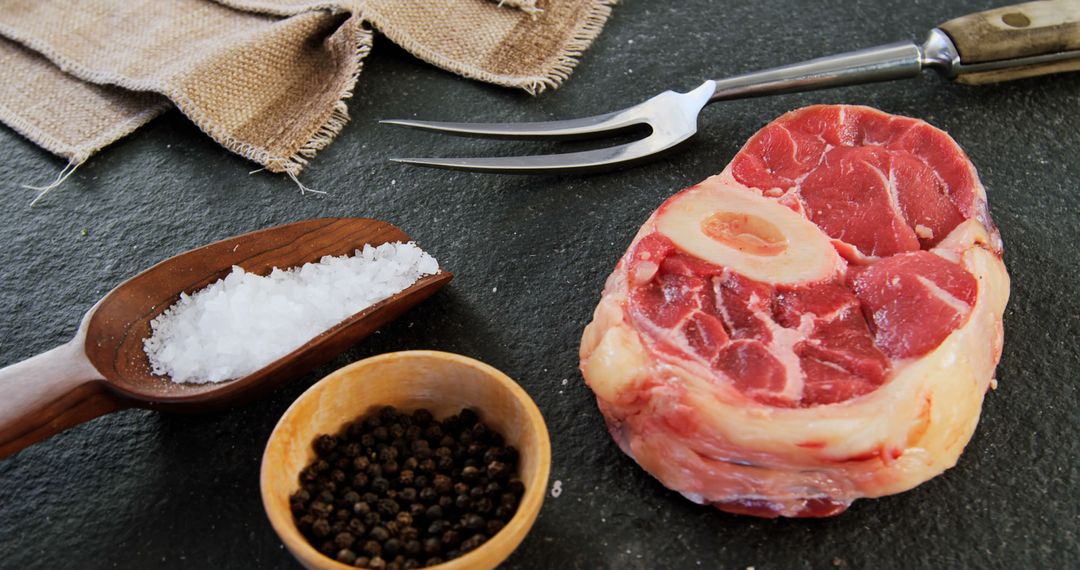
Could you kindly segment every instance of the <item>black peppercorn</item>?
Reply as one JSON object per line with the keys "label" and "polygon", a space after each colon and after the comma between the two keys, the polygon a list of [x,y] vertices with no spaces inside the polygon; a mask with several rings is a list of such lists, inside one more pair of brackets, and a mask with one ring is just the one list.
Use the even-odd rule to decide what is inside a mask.
{"label": "black peppercorn", "polygon": [[389,533],[393,536],[397,535],[401,527],[395,520],[391,520],[385,523],[385,527]]}
{"label": "black peppercorn", "polygon": [[462,426],[473,426],[479,421],[479,417],[476,411],[470,408],[464,408],[458,415],[460,422]]}
{"label": "black peppercorn", "polygon": [[363,544],[362,548],[363,552],[372,556],[372,557],[376,557],[380,555],[382,550],[380,543],[374,540],[368,540]]}
{"label": "black peppercorn", "polygon": [[451,472],[454,466],[454,461],[452,457],[438,457],[436,460],[436,470],[443,473],[447,473]]}
{"label": "black peppercorn", "polygon": [[330,523],[326,519],[322,518],[323,519],[317,519],[312,525],[312,532],[315,536],[320,537],[324,537],[330,534]]}
{"label": "black peppercorn", "polygon": [[426,487],[420,490],[419,497],[421,501],[427,502],[431,502],[437,499],[438,493],[431,487]]}
{"label": "black peppercorn", "polygon": [[400,507],[397,502],[391,499],[381,499],[378,504],[378,509],[380,513],[386,517],[394,517],[400,511]]}
{"label": "black peppercorn", "polygon": [[382,473],[382,466],[377,463],[372,463],[365,472],[372,479],[381,477]]}
{"label": "black peppercorn", "polygon": [[338,442],[338,438],[332,435],[326,434],[328,435],[323,435],[316,439],[315,448],[316,453],[320,455],[328,455],[336,449]]}
{"label": "black peppercorn", "polygon": [[349,532],[353,533],[354,536],[363,536],[366,532],[366,528],[363,522],[360,519],[354,518],[349,521],[347,528]]}
{"label": "black peppercorn", "polygon": [[382,408],[343,427],[337,435],[319,436],[312,442],[317,458],[300,472],[300,488],[288,501],[298,528],[323,554],[354,566],[387,570],[433,565],[459,557],[500,531],[513,517],[525,489],[520,480],[514,479],[519,453],[479,419],[475,411],[467,409],[439,423],[424,409],[406,415],[392,408]]}
{"label": "black peppercorn", "polygon": [[478,531],[484,529],[486,522],[484,518],[476,514],[470,514],[465,516],[462,525],[471,530]]}
{"label": "black peppercorn", "polygon": [[424,552],[430,555],[434,555],[438,553],[442,550],[442,545],[438,538],[427,538],[423,543],[423,548]]}
{"label": "black peppercorn", "polygon": [[378,460],[384,462],[398,459],[399,454],[398,450],[394,447],[388,446],[379,450],[377,454]]}
{"label": "black peppercorn", "polygon": [[390,536],[389,532],[385,527],[377,526],[371,530],[369,534],[370,538],[377,541],[382,542],[386,541]]}
{"label": "black peppercorn", "polygon": [[383,462],[383,474],[388,477],[396,475],[399,471],[399,465],[395,460],[391,459]]}
{"label": "black peppercorn", "polygon": [[334,507],[321,501],[313,501],[308,510],[317,517],[323,518],[328,517],[332,514]]}
{"label": "black peppercorn", "polygon": [[504,453],[503,448],[497,447],[492,447],[485,451],[482,459],[484,464],[489,464],[494,461],[501,460]]}
{"label": "black peppercorn", "polygon": [[444,562],[444,560],[436,556],[434,557],[429,557],[425,564],[425,567],[430,567],[435,566]]}
{"label": "black peppercorn", "polygon": [[509,474],[509,469],[508,465],[499,461],[493,461],[487,465],[486,471],[488,476],[494,479],[501,479]]}
{"label": "black peppercorn", "polygon": [[352,546],[355,540],[355,537],[351,533],[347,532],[341,532],[334,537],[334,541],[336,546],[341,549],[346,549]]}
{"label": "black peppercorn", "polygon": [[398,496],[400,500],[406,503],[410,503],[414,502],[417,498],[417,492],[415,488],[410,487],[406,487],[399,492]]}
{"label": "black peppercorn", "polygon": [[463,541],[460,548],[462,552],[468,552],[482,545],[488,538],[481,534],[477,534]]}
{"label": "black peppercorn", "polygon": [[417,439],[411,442],[410,448],[413,453],[422,459],[421,453],[427,454],[429,455],[431,453],[429,441],[422,439]]}
{"label": "black peppercorn", "polygon": [[457,546],[461,541],[461,537],[459,532],[453,529],[451,529],[444,532],[441,537],[442,544],[452,547]]}
{"label": "black peppercorn", "polygon": [[337,553],[336,558],[337,561],[347,564],[353,564],[357,558],[355,553],[348,549],[342,549]]}
{"label": "black peppercorn", "polygon": [[423,408],[419,408],[412,414],[412,418],[416,425],[421,426],[425,426],[429,423],[434,419],[430,411]]}

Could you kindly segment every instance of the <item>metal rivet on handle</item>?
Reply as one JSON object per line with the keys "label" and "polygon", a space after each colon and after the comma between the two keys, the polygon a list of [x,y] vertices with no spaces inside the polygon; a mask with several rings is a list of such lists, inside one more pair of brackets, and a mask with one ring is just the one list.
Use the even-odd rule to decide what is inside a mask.
{"label": "metal rivet on handle", "polygon": [[1020,12],[1013,12],[1002,15],[1002,21],[1007,25],[1016,28],[1023,28],[1029,26],[1031,23],[1030,19],[1024,14]]}

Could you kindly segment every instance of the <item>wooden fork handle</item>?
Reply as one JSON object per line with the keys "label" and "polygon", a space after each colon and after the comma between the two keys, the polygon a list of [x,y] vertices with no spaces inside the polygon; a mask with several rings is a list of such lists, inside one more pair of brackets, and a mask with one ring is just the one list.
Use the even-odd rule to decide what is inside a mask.
{"label": "wooden fork handle", "polygon": [[[952,40],[959,54],[961,66],[966,66],[1080,50],[1080,0],[1045,0],[1018,4],[963,16],[944,23],[939,26]],[[984,71],[960,72],[957,82],[975,84],[1003,81],[1080,69],[1080,56],[1063,60]]]}
{"label": "wooden fork handle", "polygon": [[84,351],[83,337],[79,335],[75,340],[46,352],[0,370],[0,458],[7,457],[22,449],[64,430],[99,416],[128,406],[108,389],[103,378],[88,360]]}

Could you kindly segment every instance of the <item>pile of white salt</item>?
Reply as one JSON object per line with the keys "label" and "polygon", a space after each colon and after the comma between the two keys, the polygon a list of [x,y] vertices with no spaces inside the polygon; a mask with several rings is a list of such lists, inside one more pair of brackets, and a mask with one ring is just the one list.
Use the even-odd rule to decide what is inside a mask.
{"label": "pile of white salt", "polygon": [[421,277],[439,272],[437,260],[412,243],[387,243],[376,247],[366,245],[353,256],[324,257],[318,262],[287,270],[275,269],[267,276],[254,275],[234,266],[228,276],[191,295],[183,294],[177,302],[151,322],[152,335],[143,342],[154,374],[167,375],[175,382],[188,383],[219,382],[248,375],[287,354],[321,333],[356,313],[409,287]]}

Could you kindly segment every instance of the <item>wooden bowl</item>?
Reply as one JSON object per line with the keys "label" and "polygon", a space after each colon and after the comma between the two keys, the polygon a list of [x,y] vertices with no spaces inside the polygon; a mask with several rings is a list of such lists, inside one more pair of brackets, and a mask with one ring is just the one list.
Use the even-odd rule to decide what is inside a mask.
{"label": "wooden bowl", "polygon": [[432,567],[441,570],[484,570],[494,568],[512,553],[531,528],[540,510],[546,491],[550,468],[550,441],[544,421],[537,407],[523,389],[505,374],[481,362],[459,355],[434,351],[407,351],[386,354],[366,359],[341,368],[313,385],[290,406],[273,430],[263,456],[260,481],[262,500],[272,526],[291,553],[308,569],[346,569],[351,567],[323,555],[305,539],[296,526],[289,507],[289,496],[299,489],[299,472],[315,458],[311,442],[320,434],[335,434],[345,425],[377,407],[388,405],[408,411],[424,407],[440,419],[470,407],[477,411],[483,421],[503,435],[507,443],[520,451],[519,475],[526,489],[517,512],[508,524],[480,547],[460,557]]}

